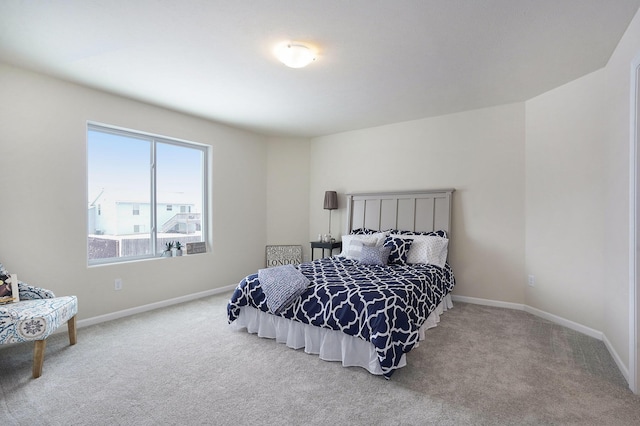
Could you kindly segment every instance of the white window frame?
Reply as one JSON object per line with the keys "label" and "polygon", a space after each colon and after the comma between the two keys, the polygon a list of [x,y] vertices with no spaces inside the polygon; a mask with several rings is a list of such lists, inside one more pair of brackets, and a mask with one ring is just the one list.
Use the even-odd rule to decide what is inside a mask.
{"label": "white window frame", "polygon": [[[209,247],[208,234],[208,217],[209,195],[208,184],[210,171],[209,162],[210,146],[185,140],[181,140],[164,136],[141,131],[123,128],[101,123],[87,121],[87,150],[89,141],[88,134],[90,130],[122,136],[147,139],[151,142],[150,158],[150,189],[151,221],[150,237],[151,253],[147,255],[96,259],[88,259],[88,251],[87,258],[88,266],[94,266],[119,263],[154,258],[160,258],[162,252],[157,250],[157,232],[158,226],[156,221],[157,217],[156,186],[156,143],[168,144],[202,151],[202,197],[201,228],[202,241]],[[88,178],[88,162],[87,164],[87,180]]]}

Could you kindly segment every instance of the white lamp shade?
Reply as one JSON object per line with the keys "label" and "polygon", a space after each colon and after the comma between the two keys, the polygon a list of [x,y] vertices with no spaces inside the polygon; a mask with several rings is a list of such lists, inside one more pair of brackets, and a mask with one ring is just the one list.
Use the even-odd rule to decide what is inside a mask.
{"label": "white lamp shade", "polygon": [[315,54],[311,48],[301,43],[288,42],[277,46],[275,52],[278,59],[287,66],[293,68],[300,68],[304,67],[315,60]]}

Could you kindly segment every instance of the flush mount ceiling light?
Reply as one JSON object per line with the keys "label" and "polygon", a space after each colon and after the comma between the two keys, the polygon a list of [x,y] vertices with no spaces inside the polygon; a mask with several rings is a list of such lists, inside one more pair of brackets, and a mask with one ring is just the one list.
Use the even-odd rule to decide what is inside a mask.
{"label": "flush mount ceiling light", "polygon": [[310,63],[315,60],[315,51],[309,46],[299,42],[285,42],[277,46],[275,50],[276,57],[285,65],[292,68],[301,68],[306,66]]}

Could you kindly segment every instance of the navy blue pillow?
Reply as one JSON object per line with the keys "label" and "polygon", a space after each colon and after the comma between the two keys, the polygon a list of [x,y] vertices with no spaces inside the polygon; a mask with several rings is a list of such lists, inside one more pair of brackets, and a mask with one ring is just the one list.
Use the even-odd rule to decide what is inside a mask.
{"label": "navy blue pillow", "polygon": [[386,237],[383,247],[391,247],[388,264],[406,264],[408,254],[413,240],[408,238],[404,239],[403,238],[395,237],[391,235],[391,236]]}

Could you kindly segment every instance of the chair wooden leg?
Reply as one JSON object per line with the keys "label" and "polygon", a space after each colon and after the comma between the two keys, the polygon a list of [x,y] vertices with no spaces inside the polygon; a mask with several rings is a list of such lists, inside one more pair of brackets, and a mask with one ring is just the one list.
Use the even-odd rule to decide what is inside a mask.
{"label": "chair wooden leg", "polygon": [[69,337],[70,345],[75,345],[77,342],[76,324],[76,320],[75,316],[70,319],[67,321]]}
{"label": "chair wooden leg", "polygon": [[[46,347],[46,340],[36,340],[34,348],[34,357],[32,373],[34,379],[40,377],[42,373],[44,358],[45,351]],[[70,345],[74,345],[77,343],[76,322],[75,316],[67,321],[68,328]]]}
{"label": "chair wooden leg", "polygon": [[46,345],[46,340],[36,340],[34,348],[34,356],[33,367],[32,371],[34,379],[40,377],[42,373],[43,364]]}

